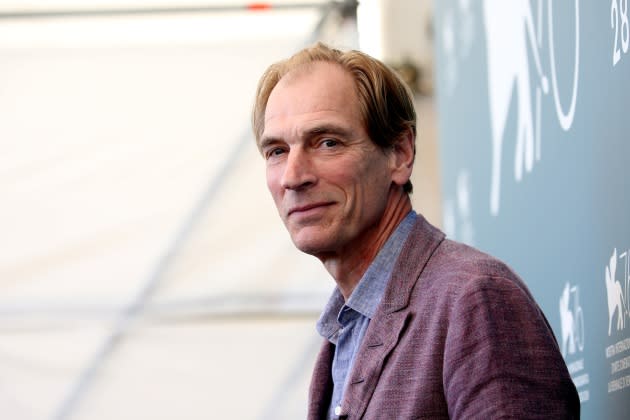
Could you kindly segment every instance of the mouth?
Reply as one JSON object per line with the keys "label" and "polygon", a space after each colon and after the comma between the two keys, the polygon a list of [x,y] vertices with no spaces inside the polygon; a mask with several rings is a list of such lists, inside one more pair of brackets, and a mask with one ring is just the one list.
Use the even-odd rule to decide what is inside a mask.
{"label": "mouth", "polygon": [[289,209],[286,216],[290,216],[294,214],[307,214],[330,206],[334,203],[330,202],[321,202],[317,203],[313,203],[301,206],[297,206]]}

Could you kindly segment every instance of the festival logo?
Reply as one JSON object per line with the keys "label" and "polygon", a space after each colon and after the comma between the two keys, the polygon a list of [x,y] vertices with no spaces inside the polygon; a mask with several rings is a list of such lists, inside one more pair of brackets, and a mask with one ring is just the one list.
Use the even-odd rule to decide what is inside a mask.
{"label": "festival logo", "polygon": [[[615,393],[630,387],[630,338],[622,336],[627,326],[627,319],[630,314],[627,306],[630,281],[630,249],[618,254],[617,249],[615,248],[605,268],[604,279],[606,288],[608,305],[608,334],[614,341],[606,347],[605,354],[610,363],[610,377],[608,383],[608,393]],[[620,261],[623,266],[623,277],[618,281],[618,269]]]}
{"label": "festival logo", "polygon": [[589,388],[590,378],[586,368],[583,353],[585,342],[584,317],[580,301],[580,289],[578,285],[572,285],[567,281],[561,295],[559,301],[559,308],[561,324],[561,350],[562,354],[565,359],[570,374],[578,391],[580,401],[583,402],[590,400],[590,392]]}
{"label": "festival logo", "polygon": [[[491,214],[498,215],[500,200],[502,150],[504,137],[515,135],[514,177],[518,182],[523,178],[523,171],[530,172],[533,168],[535,161],[541,160],[541,135],[540,130],[541,96],[549,93],[550,78],[554,104],[559,123],[564,130],[569,130],[572,125],[576,106],[579,59],[579,15],[578,0],[575,1],[575,30],[573,43],[574,53],[572,90],[568,110],[563,107],[558,86],[555,53],[552,0],[547,0],[546,13],[543,13],[543,0],[537,0],[535,14],[530,0],[484,0],[483,10],[487,55],[487,67],[492,143],[492,155],[490,205]],[[517,95],[516,111],[517,115],[516,134],[504,133],[513,93]],[[545,46],[549,54],[549,67],[548,71],[542,67],[541,54]],[[530,56],[532,57],[535,70],[535,78],[530,75]],[[546,26],[546,42],[543,41],[543,33]],[[532,90],[531,80],[535,85],[535,94]],[[564,41],[561,45],[569,47]],[[543,25],[545,17],[547,25]],[[532,104],[535,103],[535,112]]]}
{"label": "festival logo", "polygon": [[[613,329],[613,325],[615,325],[615,330],[620,331],[624,329],[625,325],[625,319],[628,314],[628,310],[626,307],[628,287],[628,253],[624,252],[619,258],[625,261],[625,267],[626,274],[623,286],[616,278],[617,261],[618,259],[616,247],[611,257],[608,265],[605,270],[605,279],[608,302],[608,317],[609,321],[608,328],[608,335],[611,336]],[[615,323],[612,322],[616,319]]]}
{"label": "festival logo", "polygon": [[563,356],[567,357],[567,354],[574,354],[577,350],[582,351],[584,347],[584,325],[583,314],[579,299],[579,286],[572,286],[567,282],[562,293],[559,304],[562,337],[561,348]]}

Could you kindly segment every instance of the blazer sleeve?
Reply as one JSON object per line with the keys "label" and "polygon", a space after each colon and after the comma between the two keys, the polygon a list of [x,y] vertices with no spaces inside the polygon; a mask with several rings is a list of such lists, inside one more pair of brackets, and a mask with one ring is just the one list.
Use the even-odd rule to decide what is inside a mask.
{"label": "blazer sleeve", "polygon": [[470,280],[462,288],[451,309],[445,340],[443,381],[450,419],[491,418],[546,419],[562,419],[579,418],[579,399],[551,329],[543,314],[527,290],[513,279],[486,276]]}

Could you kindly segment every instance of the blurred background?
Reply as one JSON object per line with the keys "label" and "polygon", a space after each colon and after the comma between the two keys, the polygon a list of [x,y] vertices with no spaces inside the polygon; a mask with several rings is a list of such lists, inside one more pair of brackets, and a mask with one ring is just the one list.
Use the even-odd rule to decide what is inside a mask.
{"label": "blurred background", "polygon": [[173,0],[0,0],[0,418],[13,420],[198,419],[230,418],[249,420],[305,418],[309,377],[320,342],[314,324],[335,283],[317,260],[294,249],[265,186],[264,163],[256,150],[249,120],[257,80],[268,65],[318,40],[342,49],[361,49],[397,69],[413,90],[418,117],[417,157],[414,172],[413,207],[452,237],[503,258],[521,274],[550,321],[581,397],[583,418],[627,418],[630,402],[630,202],[628,191],[630,80],[628,13],[626,0],[580,4],[578,0],[555,4],[550,0],[443,0],[298,1]]}
{"label": "blurred background", "polygon": [[[0,271],[0,419],[303,419],[311,367],[320,342],[313,325],[335,284],[318,260],[296,252],[276,213],[265,184],[264,165],[255,146],[249,120],[257,80],[268,65],[319,39],[341,48],[360,48],[356,2],[292,1],[260,3],[225,0],[194,0],[179,2],[159,0],[43,1],[0,1]],[[419,161],[426,161],[426,176],[416,173],[416,196],[436,222],[440,223],[435,141],[435,117],[428,79],[422,79],[428,94],[418,95],[421,139]],[[374,52],[383,45],[378,2],[366,2],[363,35]],[[431,48],[430,2],[407,2],[417,15],[421,42]],[[420,47],[426,73],[431,73],[430,54]],[[408,58],[397,52],[400,66]]]}

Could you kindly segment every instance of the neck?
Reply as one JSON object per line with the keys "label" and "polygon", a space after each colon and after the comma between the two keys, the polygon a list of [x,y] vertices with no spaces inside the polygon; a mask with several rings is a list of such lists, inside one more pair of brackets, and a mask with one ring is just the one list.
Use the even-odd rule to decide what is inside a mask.
{"label": "neck", "polygon": [[385,243],[400,223],[412,208],[409,195],[401,190],[391,190],[387,206],[380,220],[353,242],[350,249],[330,255],[319,256],[325,267],[335,280],[340,291],[347,301],[356,286],[369,266]]}

